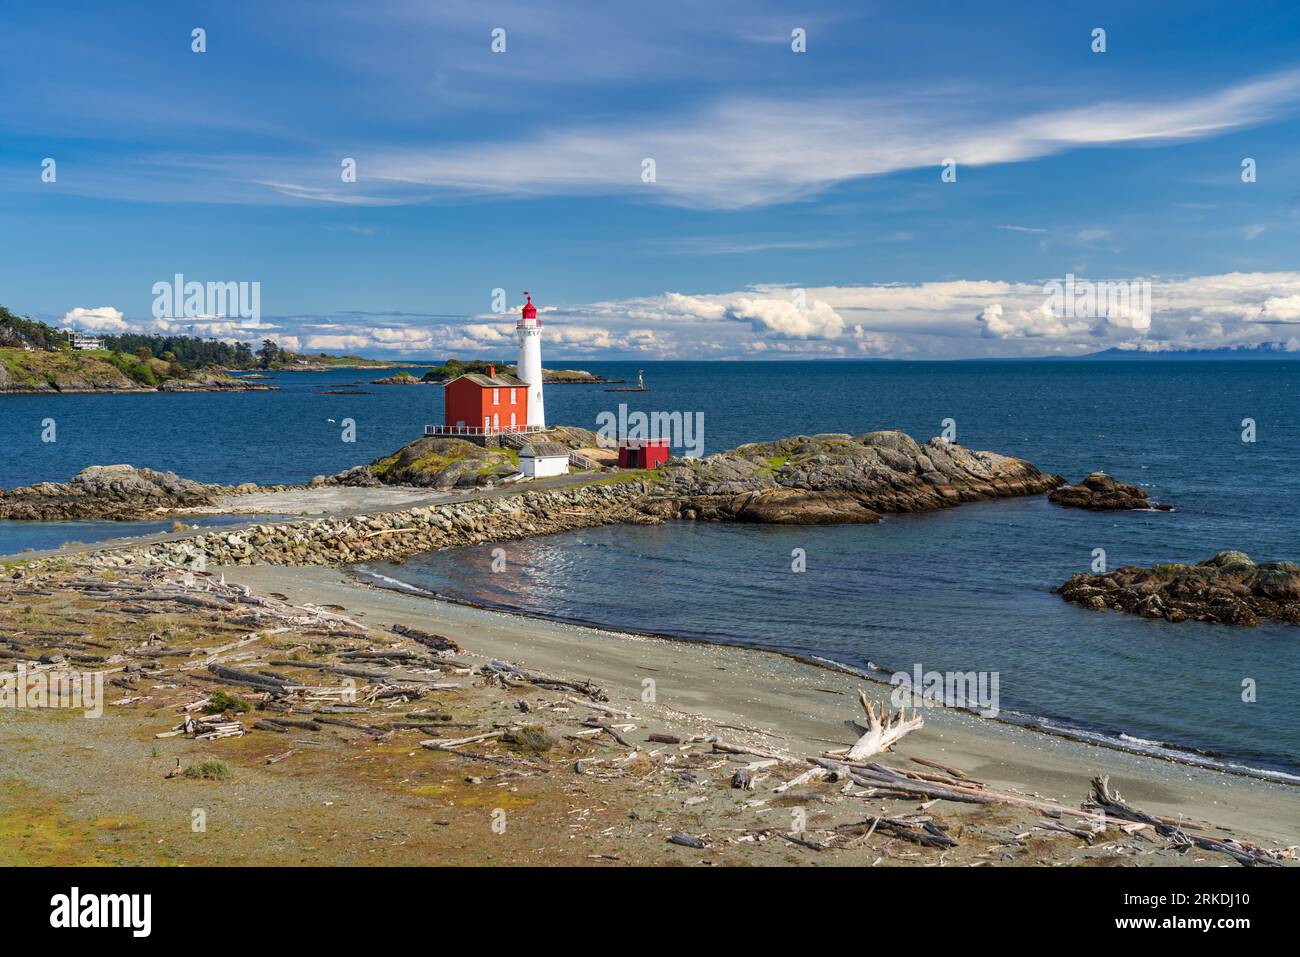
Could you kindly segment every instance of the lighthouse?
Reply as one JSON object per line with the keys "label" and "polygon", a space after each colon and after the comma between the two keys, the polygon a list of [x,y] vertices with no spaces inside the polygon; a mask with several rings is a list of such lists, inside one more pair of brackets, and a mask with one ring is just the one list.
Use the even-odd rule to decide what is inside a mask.
{"label": "lighthouse", "polygon": [[531,429],[545,428],[545,419],[543,399],[543,382],[540,349],[541,323],[537,316],[537,310],[531,301],[531,295],[526,292],[527,300],[516,326],[519,348],[516,375],[528,386],[527,407],[527,426]]}

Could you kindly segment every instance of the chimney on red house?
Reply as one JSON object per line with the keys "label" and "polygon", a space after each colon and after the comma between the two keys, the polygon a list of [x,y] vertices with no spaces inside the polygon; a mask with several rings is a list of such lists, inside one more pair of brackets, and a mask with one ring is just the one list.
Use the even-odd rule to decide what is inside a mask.
{"label": "chimney on red house", "polygon": [[489,364],[487,368],[487,374],[489,378],[495,378],[495,365]]}

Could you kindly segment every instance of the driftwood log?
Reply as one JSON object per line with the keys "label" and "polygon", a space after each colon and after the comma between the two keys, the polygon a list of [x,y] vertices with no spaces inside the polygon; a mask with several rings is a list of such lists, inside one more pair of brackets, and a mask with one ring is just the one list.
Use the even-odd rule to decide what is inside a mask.
{"label": "driftwood log", "polygon": [[1280,861],[1258,846],[1233,839],[1220,839],[1185,830],[1181,824],[1140,811],[1125,802],[1119,792],[1110,788],[1108,775],[1092,779],[1092,792],[1084,805],[1084,809],[1095,810],[1111,818],[1150,825],[1157,833],[1179,845],[1227,854],[1245,866],[1266,865],[1280,865]]}
{"label": "driftwood log", "polygon": [[575,691],[596,702],[608,702],[609,696],[606,692],[589,681],[569,679],[528,670],[509,662],[494,659],[488,664],[483,666],[482,671],[486,674],[505,674],[521,679],[537,686],[555,690],[566,690]]}
{"label": "driftwood log", "polygon": [[447,654],[457,654],[462,652],[462,648],[453,640],[447,637],[426,632],[403,625],[398,624],[393,626],[389,629],[394,633],[414,641],[437,652]]}

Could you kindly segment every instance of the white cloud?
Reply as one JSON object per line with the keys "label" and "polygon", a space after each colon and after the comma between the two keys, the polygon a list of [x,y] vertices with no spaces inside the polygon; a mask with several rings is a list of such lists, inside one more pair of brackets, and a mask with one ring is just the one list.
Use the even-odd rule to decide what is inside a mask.
{"label": "white cloud", "polygon": [[486,324],[472,324],[465,327],[466,335],[479,341],[501,343],[510,341],[511,337],[505,327]]}
{"label": "white cloud", "polygon": [[1261,318],[1281,322],[1293,322],[1300,321],[1300,294],[1281,297],[1273,297],[1266,300],[1261,308]]}
{"label": "white cloud", "polygon": [[350,352],[367,348],[374,345],[374,340],[368,335],[347,335],[327,334],[307,336],[305,343],[305,349],[320,351],[335,351]]}
{"label": "white cloud", "polygon": [[984,334],[1000,339],[1053,337],[1061,338],[1086,332],[1087,324],[1069,324],[1055,316],[1044,303],[1032,310],[1021,309],[1008,311],[999,303],[991,303],[980,312],[976,319],[983,324]]}
{"label": "white cloud", "polygon": [[791,299],[762,299],[740,298],[727,311],[728,318],[749,322],[755,332],[769,333],[777,337],[795,339],[836,339],[844,332],[844,320],[824,301],[814,301],[802,309]]}
{"label": "white cloud", "polygon": [[[1073,148],[1202,138],[1271,119],[1300,97],[1300,71],[1287,71],[1182,100],[1109,102],[1012,117],[989,115],[978,102],[926,102],[924,110],[908,99],[728,100],[688,115],[653,123],[617,124],[549,131],[521,140],[422,149],[376,150],[367,165],[370,189],[386,189],[390,198],[412,191],[427,199],[430,189],[516,195],[570,195],[578,193],[620,193],[698,207],[737,208],[796,199],[848,180],[937,165],[947,156],[972,166],[1016,162],[1054,154]],[[656,160],[657,182],[641,182],[642,159]],[[1092,243],[1107,236],[1106,230],[1085,230],[1079,238]],[[294,184],[293,195],[311,197],[311,187]],[[336,201],[331,191],[322,186],[323,200]]]}
{"label": "white cloud", "polygon": [[[1088,316],[1066,315],[1047,294],[1043,282],[972,280],[795,288],[774,283],[708,294],[668,291],[640,297],[557,306],[545,303],[544,362],[549,364],[586,358],[804,358],[869,356],[947,358],[976,356],[1077,355],[1110,347],[1151,350],[1248,346],[1266,341],[1292,341],[1278,327],[1300,324],[1300,272],[1222,274],[1150,279],[1150,296],[1097,306]],[[79,328],[189,333],[258,345],[263,338],[274,338],[286,348],[439,359],[451,356],[508,359],[514,355],[513,319],[486,312],[460,321],[421,317],[417,323],[392,312],[381,319],[347,314],[325,317],[280,317],[253,328],[230,321],[128,321],[112,308],[70,310],[67,322],[83,318]],[[1099,284],[1126,279],[1092,279]]]}
{"label": "white cloud", "polygon": [[88,332],[123,332],[129,330],[130,326],[124,319],[121,311],[113,307],[97,307],[93,308],[75,307],[65,314],[64,321],[69,327]]}
{"label": "white cloud", "polygon": [[670,314],[690,318],[695,318],[711,320],[721,320],[727,317],[727,309],[724,303],[715,300],[671,292],[664,295],[665,309]]}
{"label": "white cloud", "polygon": [[1148,331],[1151,327],[1151,317],[1143,310],[1133,307],[1118,307],[1107,312],[1106,320],[1110,325],[1119,329],[1125,329],[1141,333]]}

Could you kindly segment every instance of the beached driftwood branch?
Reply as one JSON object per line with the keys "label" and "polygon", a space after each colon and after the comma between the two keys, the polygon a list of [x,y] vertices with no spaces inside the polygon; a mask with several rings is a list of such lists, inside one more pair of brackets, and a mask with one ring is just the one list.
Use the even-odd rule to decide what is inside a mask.
{"label": "beached driftwood branch", "polygon": [[606,703],[609,699],[608,693],[587,680],[576,680],[559,677],[525,669],[509,662],[494,658],[490,663],[483,666],[481,671],[486,674],[508,675],[528,682],[534,685],[554,690],[572,690],[584,695],[594,701]]}
{"label": "beached driftwood branch", "polygon": [[444,655],[461,653],[462,649],[455,641],[447,637],[426,632],[400,624],[394,624],[390,630],[394,633],[414,641]]}
{"label": "beached driftwood branch", "polygon": [[859,698],[868,720],[868,729],[847,752],[846,759],[851,762],[861,761],[871,756],[887,750],[909,733],[922,727],[924,723],[923,717],[916,710],[910,719],[906,718],[904,708],[900,708],[897,714],[891,718],[885,712],[885,705],[876,706],[863,691],[859,691]]}
{"label": "beached driftwood branch", "polygon": [[1092,792],[1083,805],[1085,809],[1098,811],[1110,817],[1126,821],[1148,824],[1159,834],[1178,844],[1227,854],[1243,865],[1281,865],[1278,856],[1261,847],[1234,839],[1219,839],[1187,831],[1181,824],[1140,811],[1125,802],[1119,792],[1110,788],[1108,775],[1092,778]]}
{"label": "beached driftwood branch", "polygon": [[946,849],[956,846],[958,842],[946,833],[946,829],[929,817],[920,815],[894,818],[878,816],[868,820],[839,826],[835,830],[838,835],[846,835],[851,838],[860,838],[864,841],[877,831],[927,847]]}

